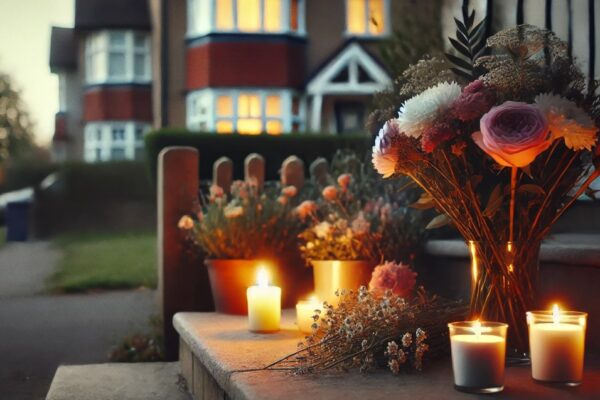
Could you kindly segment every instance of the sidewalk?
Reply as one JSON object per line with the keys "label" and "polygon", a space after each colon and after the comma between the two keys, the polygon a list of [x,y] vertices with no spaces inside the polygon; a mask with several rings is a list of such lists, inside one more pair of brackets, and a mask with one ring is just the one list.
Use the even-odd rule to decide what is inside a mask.
{"label": "sidewalk", "polygon": [[61,253],[45,242],[9,244],[0,248],[0,400],[44,399],[57,367],[62,364],[102,363],[108,361],[108,353],[112,346],[129,334],[147,331],[149,317],[155,312],[154,291],[147,290],[108,292],[98,294],[68,295],[51,296],[43,293],[45,279],[53,272]]}

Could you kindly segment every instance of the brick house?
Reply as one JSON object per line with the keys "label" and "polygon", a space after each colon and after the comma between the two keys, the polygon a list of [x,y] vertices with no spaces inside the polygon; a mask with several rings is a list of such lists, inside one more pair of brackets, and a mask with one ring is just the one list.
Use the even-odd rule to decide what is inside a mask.
{"label": "brick house", "polygon": [[73,28],[53,27],[51,35],[50,68],[59,77],[59,111],[56,115],[55,131],[53,139],[54,157],[59,160],[80,159],[90,162],[140,158],[143,153],[143,135],[151,129],[153,119],[151,102],[152,90],[150,17],[147,0],[75,0],[75,20]]}

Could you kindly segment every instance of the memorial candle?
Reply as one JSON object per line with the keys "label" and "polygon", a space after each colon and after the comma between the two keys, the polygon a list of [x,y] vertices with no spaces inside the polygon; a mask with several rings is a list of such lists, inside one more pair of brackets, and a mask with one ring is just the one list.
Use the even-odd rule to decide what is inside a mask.
{"label": "memorial candle", "polygon": [[281,309],[281,288],[274,286],[270,286],[268,282],[269,277],[265,268],[261,268],[258,273],[257,285],[249,287],[247,291],[248,312],[249,330],[253,332],[260,332],[262,333],[275,332],[280,329]]}
{"label": "memorial candle", "polygon": [[302,300],[297,303],[296,308],[296,319],[298,328],[301,332],[306,333],[312,333],[312,325],[316,322],[313,317],[316,313],[316,309],[321,309],[322,305],[314,295],[307,300]]}
{"label": "memorial candle", "polygon": [[540,381],[559,383],[571,386],[575,386],[581,383],[583,372],[585,332],[587,314],[581,312],[563,311],[555,304],[552,311],[537,311],[527,312],[527,320],[529,327],[529,335],[530,353],[533,379]]}
{"label": "memorial candle", "polygon": [[458,390],[479,393],[493,393],[503,390],[504,378],[506,343],[506,332],[508,325],[497,322],[455,322],[448,325],[450,330],[451,352],[455,386]]}

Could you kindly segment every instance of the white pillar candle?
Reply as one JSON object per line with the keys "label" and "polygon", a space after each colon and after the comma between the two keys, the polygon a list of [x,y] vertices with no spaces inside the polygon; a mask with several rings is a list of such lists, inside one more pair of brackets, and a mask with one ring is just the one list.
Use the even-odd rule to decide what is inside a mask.
{"label": "white pillar candle", "polygon": [[581,383],[583,372],[586,314],[577,312],[561,312],[556,304],[551,312],[528,312],[527,317],[529,328],[530,354],[532,367],[532,375],[533,379],[546,382],[552,382],[576,385]]}
{"label": "white pillar candle", "polygon": [[258,284],[247,289],[248,312],[249,330],[253,332],[261,332],[265,333],[278,331],[280,329],[281,309],[281,288],[274,286],[269,286],[268,281],[268,272],[263,268],[258,271]]}
{"label": "white pillar candle", "polygon": [[451,352],[455,385],[457,389],[474,392],[486,393],[497,392],[503,390],[504,380],[506,341],[506,333],[507,325],[502,323],[473,321],[475,322],[459,322],[449,324],[450,330]]}
{"label": "white pillar candle", "polygon": [[319,321],[315,321],[313,317],[316,313],[316,310],[323,308],[322,307],[321,303],[313,296],[306,300],[302,300],[297,303],[296,308],[296,320],[298,328],[301,332],[306,333],[312,333],[312,327],[313,323],[317,323]]}

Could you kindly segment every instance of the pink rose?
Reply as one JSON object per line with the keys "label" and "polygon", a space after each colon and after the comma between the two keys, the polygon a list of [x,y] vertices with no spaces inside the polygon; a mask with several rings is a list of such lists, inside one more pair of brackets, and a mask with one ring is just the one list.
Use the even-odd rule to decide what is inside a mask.
{"label": "pink rose", "polygon": [[323,189],[322,194],[325,199],[329,201],[333,201],[336,200],[338,192],[337,188],[335,186],[329,185]]}
{"label": "pink rose", "polygon": [[484,114],[489,111],[494,104],[496,99],[494,92],[489,88],[484,85],[483,81],[479,80],[475,80],[465,87],[459,97],[452,105],[452,109],[455,116],[462,121],[470,121],[478,119]]}
{"label": "pink rose", "polygon": [[369,290],[376,295],[382,295],[388,290],[392,291],[393,294],[405,298],[409,298],[412,296],[414,288],[416,284],[416,278],[417,274],[407,265],[401,263],[397,264],[393,262],[385,262],[385,263],[376,267],[373,272],[369,286]]}
{"label": "pink rose", "polygon": [[338,176],[337,181],[340,187],[344,190],[346,190],[350,184],[351,182],[352,177],[351,174],[347,173],[345,173]]}
{"label": "pink rose", "polygon": [[547,119],[541,111],[534,106],[525,103],[508,101],[499,106],[493,108],[481,118],[480,125],[481,131],[473,133],[472,137],[476,144],[502,166],[513,167],[524,167],[530,164],[536,157],[550,146],[551,141]]}

